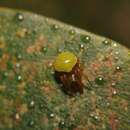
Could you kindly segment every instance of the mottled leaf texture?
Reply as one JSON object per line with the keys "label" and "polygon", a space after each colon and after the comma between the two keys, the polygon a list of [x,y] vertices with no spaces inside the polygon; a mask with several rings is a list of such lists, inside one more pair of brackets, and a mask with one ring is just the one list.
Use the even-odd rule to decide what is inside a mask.
{"label": "mottled leaf texture", "polygon": [[[16,10],[4,9],[0,9],[0,130],[130,130],[130,51],[129,49],[110,39],[102,37],[74,27],[45,17],[30,13]],[[63,51],[69,51],[75,54],[78,58],[83,69],[82,80],[84,87],[83,94],[78,94],[71,96],[67,94],[61,89],[61,85],[55,79],[55,73],[53,67],[53,62],[56,56]]]}

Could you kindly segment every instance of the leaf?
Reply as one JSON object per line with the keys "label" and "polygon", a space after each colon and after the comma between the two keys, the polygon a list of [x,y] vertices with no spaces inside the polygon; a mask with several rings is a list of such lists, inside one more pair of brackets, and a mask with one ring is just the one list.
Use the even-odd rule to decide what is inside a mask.
{"label": "leaf", "polygon": [[[0,8],[0,13],[0,130],[74,130],[130,130],[130,54],[130,50],[116,42],[110,39],[96,35],[92,33],[74,27],[39,15],[21,11]],[[74,96],[67,95],[61,88],[59,83],[56,80],[54,76],[53,62],[56,56],[63,51],[69,51],[74,53],[78,58],[83,68],[83,73],[82,78],[84,86],[83,94],[78,94]]]}

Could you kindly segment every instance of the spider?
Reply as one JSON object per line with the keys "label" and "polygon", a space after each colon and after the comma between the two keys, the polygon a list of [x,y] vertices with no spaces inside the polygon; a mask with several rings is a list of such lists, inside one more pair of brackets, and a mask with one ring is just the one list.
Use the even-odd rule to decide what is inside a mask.
{"label": "spider", "polygon": [[78,93],[83,94],[83,90],[84,86],[82,82],[82,76],[83,70],[81,66],[78,58],[72,53],[67,51],[68,52],[63,52],[59,54],[56,58],[54,62],[55,76],[56,81],[57,81],[62,84],[62,88],[64,92],[70,95],[74,95]]}

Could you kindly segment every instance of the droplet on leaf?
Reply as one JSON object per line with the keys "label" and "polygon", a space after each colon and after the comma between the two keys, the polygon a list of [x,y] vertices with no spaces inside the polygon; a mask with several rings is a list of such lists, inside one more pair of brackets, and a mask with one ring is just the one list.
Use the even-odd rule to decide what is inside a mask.
{"label": "droplet on leaf", "polygon": [[21,67],[20,63],[16,63],[15,67],[16,65],[16,68],[20,68]]}
{"label": "droplet on leaf", "polygon": [[98,77],[95,79],[95,83],[98,85],[104,85],[105,81],[102,77]]}
{"label": "droplet on leaf", "polygon": [[84,50],[82,49],[84,49],[84,44],[80,44],[80,49]]}
{"label": "droplet on leaf", "polygon": [[20,117],[19,113],[16,113],[15,115],[15,119],[18,120],[20,119]]}
{"label": "droplet on leaf", "polygon": [[53,25],[52,26],[52,30],[55,31],[59,29],[59,26],[55,24]]}
{"label": "droplet on leaf", "polygon": [[91,39],[91,37],[87,35],[81,35],[81,41],[85,43],[88,43]]}
{"label": "droplet on leaf", "polygon": [[18,75],[17,80],[20,81],[22,80],[22,76],[20,75]]}
{"label": "droplet on leaf", "polygon": [[108,40],[104,40],[103,43],[105,45],[110,45],[110,41]]}
{"label": "droplet on leaf", "polygon": [[116,47],[117,47],[117,43],[114,43],[113,46]]}
{"label": "droplet on leaf", "polygon": [[113,90],[113,95],[116,95],[117,93],[117,91],[115,90]]}
{"label": "droplet on leaf", "polygon": [[22,59],[22,55],[21,54],[17,54],[16,56],[18,60],[21,60]]}
{"label": "droplet on leaf", "polygon": [[17,13],[16,16],[19,21],[23,21],[24,19],[24,17],[22,13]]}
{"label": "droplet on leaf", "polygon": [[119,51],[116,51],[115,54],[118,55],[119,55]]}
{"label": "droplet on leaf", "polygon": [[71,29],[69,32],[70,35],[74,35],[76,33],[74,29]]}
{"label": "droplet on leaf", "polygon": [[54,118],[55,114],[54,116],[54,113],[50,113],[49,116],[50,118]]}
{"label": "droplet on leaf", "polygon": [[6,77],[8,76],[8,72],[4,72],[3,76]]}
{"label": "droplet on leaf", "polygon": [[121,69],[121,67],[120,66],[116,66],[116,71],[120,71]]}
{"label": "droplet on leaf", "polygon": [[34,107],[35,103],[33,100],[29,103],[29,107],[32,108]]}
{"label": "droplet on leaf", "polygon": [[59,124],[59,128],[64,128],[65,126],[65,122],[64,121],[60,121]]}
{"label": "droplet on leaf", "polygon": [[116,87],[116,83],[114,81],[111,85],[114,87],[115,85]]}
{"label": "droplet on leaf", "polygon": [[43,47],[43,49],[42,49],[45,54],[47,51],[47,47]]}
{"label": "droplet on leaf", "polygon": [[31,122],[30,120],[28,124],[31,128],[32,127],[36,124],[35,123],[32,119]]}

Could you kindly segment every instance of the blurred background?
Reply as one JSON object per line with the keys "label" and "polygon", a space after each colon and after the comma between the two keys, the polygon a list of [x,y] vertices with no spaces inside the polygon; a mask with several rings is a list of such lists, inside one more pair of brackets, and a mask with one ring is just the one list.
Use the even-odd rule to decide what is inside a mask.
{"label": "blurred background", "polygon": [[4,7],[8,7],[22,9],[28,10],[40,14],[50,17],[54,18],[67,23],[90,31],[98,34],[106,36],[115,40],[122,43],[127,46],[130,47],[130,0],[0,0],[0,6]]}

